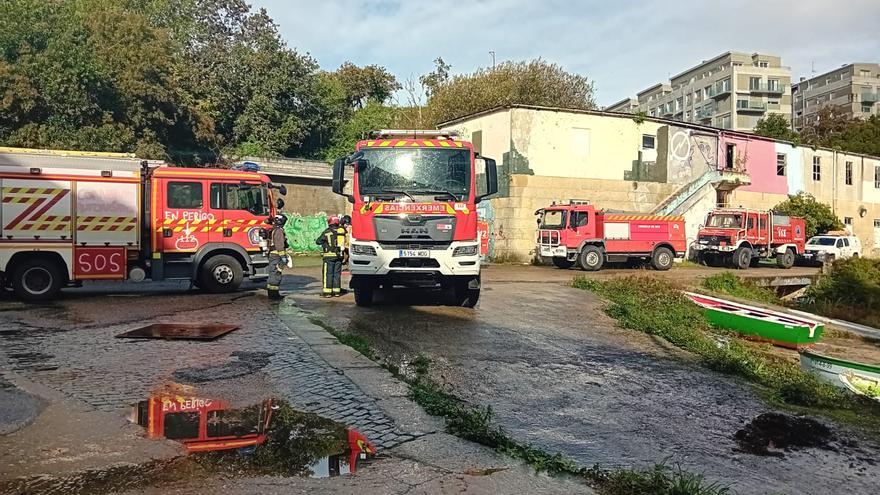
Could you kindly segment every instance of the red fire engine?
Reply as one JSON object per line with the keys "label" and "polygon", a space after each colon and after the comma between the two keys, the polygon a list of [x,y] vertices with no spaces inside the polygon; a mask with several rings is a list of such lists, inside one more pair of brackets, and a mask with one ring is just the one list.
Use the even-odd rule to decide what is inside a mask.
{"label": "red fire engine", "polygon": [[[353,205],[349,271],[357,305],[371,305],[375,288],[389,288],[395,285],[438,285],[453,289],[457,304],[472,307],[477,303],[480,291],[480,244],[476,204],[497,191],[496,161],[478,156],[471,143],[459,139],[454,133],[442,131],[404,131],[384,130],[371,132],[369,140],[359,141],[354,156],[337,160],[334,166],[333,190],[338,194],[345,194]],[[347,165],[354,165],[351,195],[343,192],[344,172]],[[486,189],[480,195],[477,177],[484,177]],[[484,165],[477,174],[478,161]]]}
{"label": "red fire engine", "polygon": [[720,208],[709,212],[704,226],[700,228],[697,240],[693,246],[700,260],[710,266],[721,266],[726,265],[741,269],[745,269],[763,259],[775,258],[777,265],[782,268],[790,268],[794,263],[797,255],[803,255],[805,248],[805,219],[777,214],[771,211],[755,210],[736,208]]}
{"label": "red fire engine", "polygon": [[142,161],[123,154],[44,151],[0,148],[0,274],[3,286],[11,286],[19,297],[28,300],[51,300],[64,285],[78,285],[84,280],[188,280],[211,293],[236,290],[246,274],[253,278],[265,276],[267,261],[260,247],[259,226],[277,207],[272,201],[274,187],[267,177],[253,171],[175,168]]}
{"label": "red fire engine", "polygon": [[686,249],[684,219],[680,216],[663,216],[634,213],[620,213],[597,210],[586,201],[572,200],[568,204],[550,206],[539,210],[538,254],[543,258],[552,258],[552,262],[559,268],[569,268],[577,263],[581,269],[591,271],[599,270],[605,262],[622,262],[635,259],[648,260],[656,270],[667,270],[672,267],[674,258],[684,256]]}

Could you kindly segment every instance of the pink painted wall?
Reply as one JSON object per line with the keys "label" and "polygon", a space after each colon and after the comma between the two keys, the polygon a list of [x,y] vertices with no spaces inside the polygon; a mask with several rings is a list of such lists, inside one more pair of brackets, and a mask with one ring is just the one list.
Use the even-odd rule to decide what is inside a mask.
{"label": "pink painted wall", "polygon": [[719,153],[721,157],[718,164],[722,169],[727,166],[727,144],[735,144],[735,161],[731,166],[735,169],[742,169],[744,164],[746,172],[751,176],[751,185],[739,188],[744,191],[780,194],[788,194],[787,177],[776,175],[776,150],[774,142],[722,134]]}

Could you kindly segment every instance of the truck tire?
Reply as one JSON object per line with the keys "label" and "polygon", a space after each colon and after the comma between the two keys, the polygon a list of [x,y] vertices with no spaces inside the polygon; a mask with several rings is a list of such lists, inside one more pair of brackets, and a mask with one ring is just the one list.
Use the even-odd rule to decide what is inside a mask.
{"label": "truck tire", "polygon": [[374,288],[371,286],[360,286],[353,288],[355,302],[357,306],[362,307],[368,307],[372,305],[374,297]]}
{"label": "truck tire", "polygon": [[575,262],[562,257],[552,257],[553,263],[557,268],[564,269],[568,269],[573,266]]}
{"label": "truck tire", "polygon": [[750,267],[752,258],[752,253],[750,248],[746,247],[741,247],[734,251],[731,261],[734,268],[739,269],[746,269]]}
{"label": "truck tire", "polygon": [[796,259],[795,254],[791,249],[787,249],[784,253],[777,253],[776,258],[776,262],[778,267],[783,269],[787,269],[791,268],[794,264]]}
{"label": "truck tire", "polygon": [[36,258],[24,261],[21,265],[16,268],[13,274],[11,283],[14,293],[22,300],[28,302],[40,302],[53,299],[59,294],[63,281],[63,274],[57,263],[49,259]]}
{"label": "truck tire", "polygon": [[463,307],[473,308],[477,305],[480,295],[480,289],[478,288],[474,289],[469,287],[469,283],[466,279],[465,281],[458,281],[453,285],[454,301],[455,305]]}
{"label": "truck tire", "polygon": [[579,266],[586,271],[596,271],[600,270],[604,262],[604,256],[599,247],[592,245],[585,245],[581,251],[578,257]]}
{"label": "truck tire", "polygon": [[662,271],[668,270],[673,266],[674,260],[674,255],[672,251],[665,247],[660,247],[653,252],[651,259],[651,265],[655,270]]}
{"label": "truck tire", "polygon": [[231,256],[227,255],[217,255],[209,258],[203,263],[199,273],[198,283],[201,288],[210,293],[225,293],[232,292],[238,289],[243,280],[243,270],[241,265],[238,260]]}

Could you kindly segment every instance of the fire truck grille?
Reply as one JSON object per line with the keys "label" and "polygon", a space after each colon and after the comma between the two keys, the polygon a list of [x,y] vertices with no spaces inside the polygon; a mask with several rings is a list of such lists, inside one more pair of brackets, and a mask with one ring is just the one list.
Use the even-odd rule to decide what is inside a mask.
{"label": "fire truck grille", "polygon": [[115,336],[119,338],[147,338],[170,339],[201,340],[212,340],[239,327],[235,325],[207,324],[153,324],[144,327],[138,328]]}
{"label": "fire truck grille", "polygon": [[710,235],[701,235],[698,240],[702,243],[713,245],[720,245],[721,242],[730,243],[730,238],[726,236]]}
{"label": "fire truck grille", "polygon": [[396,258],[391,261],[390,266],[392,268],[439,268],[439,263],[436,259],[424,258]]}

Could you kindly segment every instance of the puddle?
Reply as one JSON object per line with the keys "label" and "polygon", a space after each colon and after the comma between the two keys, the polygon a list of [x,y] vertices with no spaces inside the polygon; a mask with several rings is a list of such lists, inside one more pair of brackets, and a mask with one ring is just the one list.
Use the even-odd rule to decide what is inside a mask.
{"label": "puddle", "polygon": [[44,476],[0,482],[0,493],[55,493],[74,494],[109,493],[179,481],[190,481],[215,475],[230,477],[269,476],[326,478],[356,473],[360,463],[375,456],[376,450],[366,437],[342,424],[311,413],[296,410],[283,400],[269,398],[257,403],[243,406],[233,405],[225,400],[200,396],[192,386],[172,384],[131,407],[129,420],[144,427],[148,438],[173,441],[181,443],[186,455],[166,460],[156,460],[141,464],[115,465],[105,469],[85,471],[72,476],[57,478]]}
{"label": "puddle", "polygon": [[828,450],[835,450],[829,443],[835,440],[835,436],[828,427],[812,419],[777,413],[765,413],[758,416],[737,432],[734,436],[742,451],[753,455],[783,457],[785,452],[797,450],[804,448],[818,448]]}
{"label": "puddle", "polygon": [[237,329],[238,325],[208,324],[152,324],[147,326],[138,328],[127,332],[116,335],[117,338],[150,338],[165,339],[188,340],[211,340]]}

